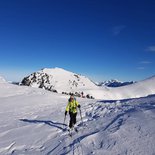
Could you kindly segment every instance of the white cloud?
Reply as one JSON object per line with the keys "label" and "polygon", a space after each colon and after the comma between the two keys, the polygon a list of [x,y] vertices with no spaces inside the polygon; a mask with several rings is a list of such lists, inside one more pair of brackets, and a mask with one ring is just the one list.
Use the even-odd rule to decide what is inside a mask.
{"label": "white cloud", "polygon": [[115,35],[116,36],[120,34],[122,30],[124,30],[126,26],[124,25],[118,25],[120,26],[115,26],[113,29],[113,35]]}
{"label": "white cloud", "polygon": [[149,46],[147,49],[147,51],[154,52],[155,52],[155,46]]}
{"label": "white cloud", "polygon": [[140,64],[151,64],[153,62],[147,61],[141,61]]}
{"label": "white cloud", "polygon": [[146,68],[144,67],[137,67],[138,70],[144,70]]}

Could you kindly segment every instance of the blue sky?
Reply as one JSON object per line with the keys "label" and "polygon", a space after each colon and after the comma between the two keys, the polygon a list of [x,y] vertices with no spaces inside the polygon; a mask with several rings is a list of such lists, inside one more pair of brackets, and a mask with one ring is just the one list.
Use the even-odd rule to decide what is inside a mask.
{"label": "blue sky", "polygon": [[4,1],[0,1],[0,74],[8,80],[18,81],[31,73],[39,70],[43,68],[47,68],[60,67],[89,77],[95,81],[101,81],[109,79],[117,79],[122,81],[141,80],[151,76],[155,75],[155,69],[154,71],[155,61],[155,1],[153,0],[99,0],[18,0],[6,0]]}

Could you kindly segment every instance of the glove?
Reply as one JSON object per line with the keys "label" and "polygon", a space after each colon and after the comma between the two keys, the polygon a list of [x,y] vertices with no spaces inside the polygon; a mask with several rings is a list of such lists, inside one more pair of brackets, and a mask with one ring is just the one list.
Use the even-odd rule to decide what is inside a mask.
{"label": "glove", "polygon": [[65,117],[67,115],[67,111],[65,111]]}
{"label": "glove", "polygon": [[79,108],[82,106],[78,105],[78,109]]}

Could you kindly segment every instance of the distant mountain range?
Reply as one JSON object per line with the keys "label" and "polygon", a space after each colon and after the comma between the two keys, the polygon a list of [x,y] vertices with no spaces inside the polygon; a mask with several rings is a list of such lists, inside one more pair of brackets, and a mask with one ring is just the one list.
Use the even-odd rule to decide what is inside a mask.
{"label": "distant mountain range", "polygon": [[97,83],[98,86],[102,86],[105,87],[103,86],[112,87],[119,87],[129,85],[135,83],[134,81],[127,82],[123,82],[116,80],[108,80],[106,81]]}

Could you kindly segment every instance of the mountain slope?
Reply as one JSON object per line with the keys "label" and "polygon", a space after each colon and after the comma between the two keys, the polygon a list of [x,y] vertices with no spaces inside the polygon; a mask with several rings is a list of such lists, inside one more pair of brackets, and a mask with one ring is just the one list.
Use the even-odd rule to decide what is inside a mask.
{"label": "mountain slope", "polygon": [[[118,97],[119,99],[119,96],[121,96],[122,99],[124,95],[125,97],[126,95],[126,99],[128,95],[129,98],[136,98],[146,96],[151,94],[155,94],[155,76],[150,78],[149,78],[142,81],[140,81],[130,85],[118,88],[117,90],[115,89],[112,90],[112,93],[115,93]],[[118,94],[122,94],[120,95]]]}
{"label": "mountain slope", "polygon": [[108,87],[102,87],[104,88],[98,87],[97,89],[93,89],[85,90],[85,93],[91,94],[92,95],[97,99],[117,100],[124,99],[133,98],[137,98],[147,96],[151,94],[155,94],[155,76],[152,77],[145,80],[141,81],[125,86],[112,88]]}
{"label": "mountain slope", "polygon": [[92,89],[97,88],[97,86],[87,78],[83,76],[70,72],[60,68],[57,68],[49,69],[46,68],[42,70],[34,73],[27,77],[26,77],[22,80],[22,84],[25,85],[34,87],[43,88],[51,91],[54,90],[55,90],[60,93],[65,92],[69,93],[70,92],[77,92],[82,90],[83,89]]}
{"label": "mountain slope", "polygon": [[[67,104],[68,96],[53,93],[40,89],[28,87],[24,87],[8,84],[0,84],[0,102],[0,154],[5,155],[17,155],[21,154],[28,155],[43,155],[64,154],[68,155],[77,154],[82,155],[91,154],[100,155],[104,154],[109,155],[115,154],[124,155],[138,154],[143,155],[153,155],[155,151],[155,127],[155,96],[151,96],[144,98],[119,101],[101,101],[78,98],[76,99],[81,105],[82,115],[84,123],[82,125],[79,113],[77,114],[78,134],[73,134],[72,138],[68,137],[68,132],[63,130],[67,126],[63,125],[65,108]],[[7,92],[12,95],[2,96],[3,92]],[[69,117],[67,114],[66,125],[69,121]]]}

